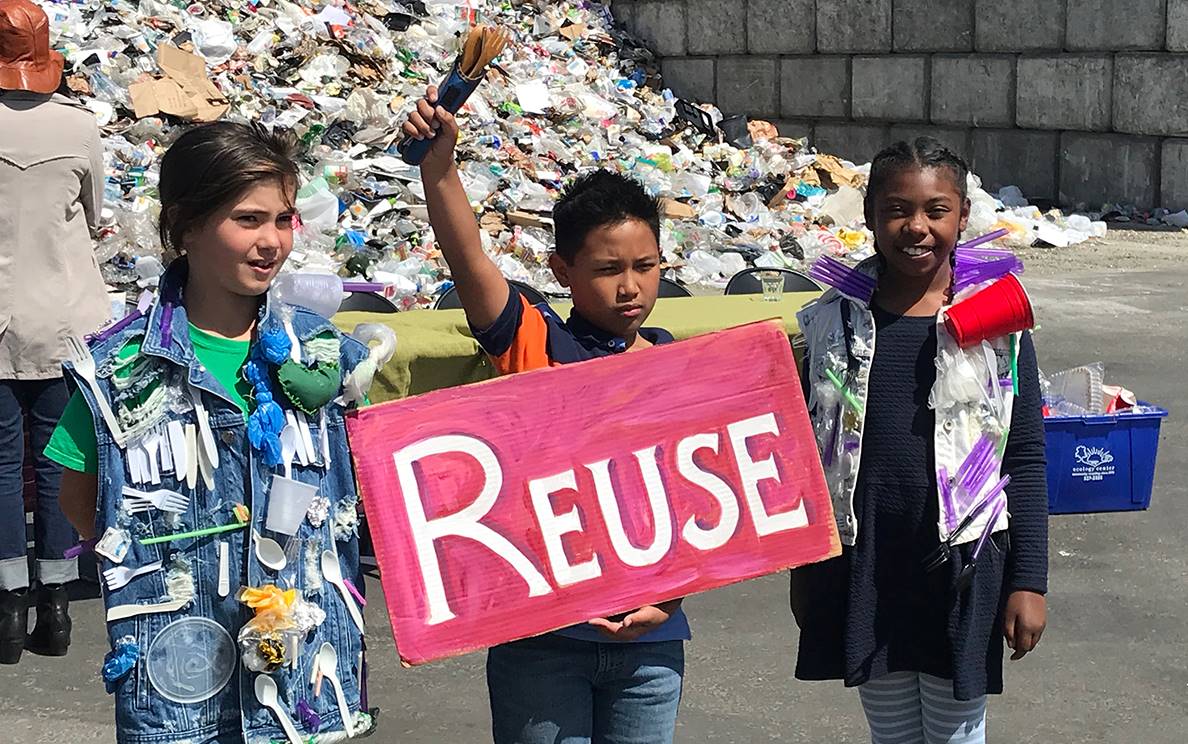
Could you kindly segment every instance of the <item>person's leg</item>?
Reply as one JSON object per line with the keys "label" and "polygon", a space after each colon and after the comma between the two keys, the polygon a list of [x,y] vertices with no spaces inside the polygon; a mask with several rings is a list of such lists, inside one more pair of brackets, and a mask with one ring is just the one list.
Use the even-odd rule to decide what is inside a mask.
{"label": "person's leg", "polygon": [[921,673],[920,678],[923,724],[927,744],[986,744],[986,714],[987,698],[983,696],[971,701],[959,701],[954,699],[952,681]]}
{"label": "person's leg", "polygon": [[18,395],[21,380],[0,380],[0,590],[20,590],[29,586],[27,555],[27,543],[22,470],[25,450],[23,413]]}
{"label": "person's leg", "polygon": [[36,625],[26,645],[29,650],[44,655],[59,656],[65,654],[70,642],[71,623],[68,614],[68,596],[66,584],[79,577],[77,558],[67,560],[62,554],[76,542],[77,535],[60,508],[59,497],[62,468],[43,454],[70,396],[64,379],[58,379],[25,382],[25,406],[29,413],[30,437],[34,455],[37,489],[37,505],[34,524],[35,547],[38,585],[34,595],[37,614]]}
{"label": "person's leg", "polygon": [[23,416],[17,389],[20,381],[4,380],[0,382],[0,664],[14,664],[18,662],[24,645],[27,622],[26,592],[29,582],[27,556],[27,545],[22,472],[24,452],[24,435]]}
{"label": "person's leg", "polygon": [[65,559],[62,554],[77,542],[77,534],[61,510],[59,500],[62,467],[47,457],[43,453],[69,399],[69,393],[65,381],[60,379],[41,381],[30,389],[29,410],[30,435],[36,471],[37,505],[34,531],[38,581],[48,585],[65,584],[78,578],[78,559]]}
{"label": "person's leg", "polygon": [[597,657],[594,643],[569,639],[554,635],[546,635],[491,648],[488,652],[486,672],[491,709],[494,744],[590,744],[592,734],[593,704],[592,675]]}
{"label": "person's leg", "polygon": [[896,672],[870,681],[859,686],[859,695],[870,728],[872,744],[925,744],[921,706],[919,675],[913,672]]}
{"label": "person's leg", "polygon": [[673,739],[677,714],[681,697],[684,668],[684,641],[619,644],[605,643],[596,644],[599,650],[598,667],[595,676],[593,744],[670,744]]}

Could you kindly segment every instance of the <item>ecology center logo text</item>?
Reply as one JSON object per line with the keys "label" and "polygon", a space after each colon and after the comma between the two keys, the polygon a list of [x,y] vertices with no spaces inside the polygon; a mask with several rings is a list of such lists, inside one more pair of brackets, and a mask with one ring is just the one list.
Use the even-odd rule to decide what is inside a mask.
{"label": "ecology center logo text", "polygon": [[1078,445],[1074,453],[1075,460],[1079,465],[1074,466],[1072,470],[1073,475],[1079,477],[1084,481],[1099,481],[1115,474],[1114,457],[1110,451],[1101,447],[1090,447],[1083,445]]}

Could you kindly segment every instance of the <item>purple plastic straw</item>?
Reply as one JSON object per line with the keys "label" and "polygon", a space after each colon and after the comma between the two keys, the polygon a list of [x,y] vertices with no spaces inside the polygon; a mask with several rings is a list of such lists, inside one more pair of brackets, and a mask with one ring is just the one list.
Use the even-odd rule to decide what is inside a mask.
{"label": "purple plastic straw", "polygon": [[983,263],[970,267],[958,267],[956,280],[954,284],[954,289],[959,291],[969,286],[1000,278],[1016,271],[1019,262],[1009,259],[1001,260]]}
{"label": "purple plastic straw", "polygon": [[956,479],[958,488],[962,491],[972,500],[985,484],[992,472],[994,450],[993,441],[984,434],[978,441],[959,469]]}
{"label": "purple plastic straw", "polygon": [[832,284],[846,284],[850,286],[863,288],[873,290],[875,286],[874,281],[866,281],[862,279],[835,271],[822,268],[815,268],[810,271],[810,275],[819,276],[824,279],[829,279]]}
{"label": "purple plastic straw", "polygon": [[351,282],[343,281],[342,286],[344,291],[355,292],[383,292],[385,289],[385,285],[381,283],[371,282]]}
{"label": "purple plastic straw", "polygon": [[819,277],[833,285],[845,285],[858,288],[873,290],[875,285],[858,280],[853,277],[817,268],[810,269],[810,276]]}
{"label": "purple plastic straw", "polygon": [[1008,235],[1010,231],[1006,228],[1001,228],[964,243],[957,245],[954,250],[968,250]]}
{"label": "purple plastic straw", "polygon": [[983,458],[988,449],[988,445],[991,445],[989,438],[984,434],[975,444],[965,459],[959,467],[956,477],[956,482],[961,483],[972,467]]}
{"label": "purple plastic straw", "polygon": [[145,315],[151,305],[153,293],[146,291],[141,293],[135,310],[96,333],[88,335],[85,339],[88,343],[105,341]]}
{"label": "purple plastic straw", "polygon": [[990,260],[1002,258],[1013,257],[1015,254],[1009,250],[1000,249],[966,248],[956,249],[958,261]]}
{"label": "purple plastic straw", "polygon": [[1003,497],[994,506],[987,524],[977,542],[971,557],[972,561],[976,561],[980,553],[983,546],[993,530],[994,525],[998,520],[1001,514],[1005,509],[1007,505],[1007,500]]}
{"label": "purple plastic straw", "polygon": [[349,580],[344,578],[343,583],[348,590],[360,605],[360,606],[365,607],[367,603],[364,597],[358,590]]}
{"label": "purple plastic straw", "polygon": [[823,256],[810,267],[809,276],[836,288],[845,293],[869,301],[875,288],[875,280],[863,274],[840,263]]}
{"label": "purple plastic straw", "polygon": [[73,559],[85,553],[92,552],[99,538],[92,538],[81,542],[65,551],[63,555],[64,559]]}
{"label": "purple plastic straw", "polygon": [[938,489],[942,499],[945,509],[946,519],[946,526],[950,531],[954,526],[954,522],[956,507],[952,498],[952,489],[949,481],[947,468],[941,466],[938,470],[937,476],[938,480]]}
{"label": "purple plastic straw", "polygon": [[839,277],[849,277],[861,282],[874,286],[875,282],[874,278],[870,277],[854,268],[847,266],[847,265],[828,256],[822,256],[814,263],[813,268],[835,274]]}
{"label": "purple plastic straw", "polygon": [[845,294],[868,303],[873,295],[873,289],[865,287],[856,286],[819,275],[810,273],[810,277],[834,287]]}

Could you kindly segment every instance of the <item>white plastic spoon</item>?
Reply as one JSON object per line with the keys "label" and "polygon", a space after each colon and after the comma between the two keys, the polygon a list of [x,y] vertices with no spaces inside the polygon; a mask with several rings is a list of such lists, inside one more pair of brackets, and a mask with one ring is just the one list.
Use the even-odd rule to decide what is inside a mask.
{"label": "white plastic spoon", "polygon": [[330,643],[323,643],[318,653],[318,669],[325,679],[329,679],[334,689],[343,722],[348,738],[354,738],[353,714],[348,706],[342,686],[336,674],[337,660],[337,652]]}
{"label": "white plastic spoon", "polygon": [[287,714],[278,702],[278,688],[276,682],[269,675],[261,674],[255,678],[254,684],[256,697],[260,703],[271,710],[280,724],[291,744],[302,744],[304,740]]}
{"label": "white plastic spoon", "polygon": [[258,532],[253,530],[253,535],[255,542],[255,553],[260,563],[271,570],[278,572],[284,569],[287,564],[287,560],[282,546],[273,539],[261,536]]}
{"label": "white plastic spoon", "polygon": [[292,479],[292,464],[297,450],[299,433],[296,427],[291,424],[287,424],[282,430],[280,435],[280,439],[285,478]]}
{"label": "white plastic spoon", "polygon": [[341,595],[350,615],[360,631],[364,633],[364,626],[363,619],[352,597],[347,589],[343,580],[337,556],[331,550],[324,550],[321,555],[321,567],[324,578],[335,586]]}

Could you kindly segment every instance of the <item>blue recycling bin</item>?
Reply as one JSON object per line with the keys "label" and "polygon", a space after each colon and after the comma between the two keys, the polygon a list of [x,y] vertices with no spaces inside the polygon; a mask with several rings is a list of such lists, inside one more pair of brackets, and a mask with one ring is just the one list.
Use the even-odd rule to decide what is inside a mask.
{"label": "blue recycling bin", "polygon": [[1143,510],[1149,507],[1153,488],[1161,423],[1169,411],[1141,402],[1142,412],[1045,418],[1049,513],[1058,514]]}

